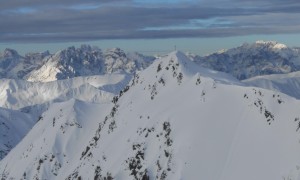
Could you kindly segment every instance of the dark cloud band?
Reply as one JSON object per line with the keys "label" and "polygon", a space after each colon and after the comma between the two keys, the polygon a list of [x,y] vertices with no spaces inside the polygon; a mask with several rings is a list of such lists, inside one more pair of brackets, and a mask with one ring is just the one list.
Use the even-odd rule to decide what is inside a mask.
{"label": "dark cloud band", "polygon": [[[300,9],[300,3],[294,0],[287,0],[291,4],[284,4],[278,0],[273,1],[269,0],[257,1],[219,0],[218,6],[210,4],[209,1],[201,3],[194,2],[189,4],[181,5],[175,4],[156,6],[144,6],[138,5],[129,0],[103,0],[105,1],[89,0],[84,1],[76,0],[68,0],[64,1],[52,0],[47,0],[43,1],[37,0],[11,0],[0,7],[0,42],[35,42],[78,41],[104,39],[170,38],[189,37],[218,37],[235,36],[251,34],[259,34],[298,33],[300,29],[298,21],[295,17],[299,17]],[[197,21],[206,21],[203,23],[191,23]]]}

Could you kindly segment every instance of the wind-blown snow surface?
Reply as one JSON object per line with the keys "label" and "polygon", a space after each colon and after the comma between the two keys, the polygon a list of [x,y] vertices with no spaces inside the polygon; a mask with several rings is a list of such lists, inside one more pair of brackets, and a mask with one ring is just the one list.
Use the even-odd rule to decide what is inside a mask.
{"label": "wind-blown snow surface", "polygon": [[295,72],[286,74],[275,74],[271,75],[259,76],[244,80],[243,82],[251,86],[254,86],[272,90],[275,91],[281,92],[293,97],[300,99],[300,71]]}
{"label": "wind-blown snow surface", "polygon": [[199,68],[184,55],[180,52],[174,52],[158,60],[148,68],[135,77],[131,84],[122,91],[113,99],[113,103],[95,105],[73,100],[66,102],[53,104],[43,115],[41,119],[21,142],[0,163],[0,170],[5,178],[26,179],[102,179],[112,177],[116,179],[198,179],[221,180],[242,180],[264,179],[281,180],[285,178],[294,180],[299,179],[300,154],[299,133],[299,101],[283,94],[263,89],[242,86],[237,80],[221,73]]}

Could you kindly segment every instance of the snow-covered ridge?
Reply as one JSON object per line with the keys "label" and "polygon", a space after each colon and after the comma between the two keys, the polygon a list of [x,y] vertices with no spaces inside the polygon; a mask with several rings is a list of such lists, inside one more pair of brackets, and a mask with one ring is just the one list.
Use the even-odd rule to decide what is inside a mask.
{"label": "snow-covered ridge", "polygon": [[264,179],[280,180],[286,178],[294,180],[300,175],[298,167],[300,163],[299,124],[299,111],[300,101],[280,93],[264,89],[242,86],[229,76],[222,78],[222,73],[198,67],[181,52],[173,52],[166,56],[157,60],[146,69],[135,75],[133,80],[110,102],[103,104],[92,104],[74,100],[54,104],[42,115],[42,119],[36,124],[28,134],[0,163],[0,170],[5,178],[26,179],[135,179],[160,179],[164,180],[191,179],[236,180],[241,179],[245,180]]}
{"label": "snow-covered ridge", "polygon": [[231,74],[237,78],[241,80],[253,77],[260,75],[279,74],[284,74],[300,70],[300,51],[296,48],[290,48],[283,44],[273,41],[257,41],[256,43],[250,44],[246,43],[238,47],[223,51],[211,54],[207,56],[201,57],[194,57],[194,61],[200,65],[205,67],[219,71],[225,72]]}
{"label": "snow-covered ridge", "polygon": [[133,75],[127,74],[123,74],[115,73],[111,74],[94,76],[79,77],[68,79],[44,83],[40,82],[30,82],[22,80],[4,79],[1,80],[0,89],[0,107],[8,108],[13,109],[18,109],[23,108],[29,106],[51,102],[64,101],[74,98],[89,102],[97,103],[110,101],[113,96],[117,93],[129,82]]}
{"label": "snow-covered ridge", "polygon": [[247,85],[259,87],[275,91],[284,93],[295,98],[300,99],[300,71],[296,71],[298,72],[294,72],[286,74],[275,74],[262,76],[258,76],[248,79],[244,80],[243,83],[247,84]]}

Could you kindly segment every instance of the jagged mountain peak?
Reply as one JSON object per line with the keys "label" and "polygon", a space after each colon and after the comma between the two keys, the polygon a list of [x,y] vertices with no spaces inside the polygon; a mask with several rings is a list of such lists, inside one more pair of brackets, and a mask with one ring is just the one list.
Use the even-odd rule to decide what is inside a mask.
{"label": "jagged mountain peak", "polygon": [[109,49],[103,52],[102,50],[96,47],[92,47],[88,45],[83,45],[77,49],[73,46],[58,52],[49,58],[45,64],[40,68],[31,72],[27,77],[27,81],[40,81],[45,82],[76,77],[79,76],[84,76],[104,74],[111,73],[133,73],[136,71],[141,70],[148,66],[152,63],[142,56],[132,59],[127,56],[124,51],[119,48],[115,48]]}
{"label": "jagged mountain peak", "polygon": [[97,47],[84,44],[78,47],[72,46],[60,50],[53,54],[51,54],[47,51],[39,53],[28,53],[23,57],[18,54],[14,49],[6,49],[0,56],[0,78],[22,79],[37,82],[37,81],[46,82],[82,76],[101,75],[109,73],[133,73],[146,68],[153,62],[154,58],[135,54],[136,55],[131,54],[127,55],[121,48],[113,48],[103,51]]}
{"label": "jagged mountain peak", "polygon": [[20,56],[16,50],[10,48],[6,48],[3,53],[3,57],[6,58],[11,57],[15,57],[15,58]]}

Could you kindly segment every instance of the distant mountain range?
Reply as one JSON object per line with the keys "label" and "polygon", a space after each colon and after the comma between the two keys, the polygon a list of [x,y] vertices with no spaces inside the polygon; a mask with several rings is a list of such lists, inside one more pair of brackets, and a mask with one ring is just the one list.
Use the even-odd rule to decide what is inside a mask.
{"label": "distant mountain range", "polygon": [[200,66],[228,73],[241,80],[247,79],[252,77],[261,75],[278,74],[284,74],[300,70],[300,48],[290,48],[283,44],[273,41],[258,41],[253,44],[248,44],[246,43],[238,47],[227,50],[223,50],[203,57],[199,56],[192,56],[191,58]]}
{"label": "distant mountain range", "polygon": [[19,55],[15,50],[9,49],[5,49],[0,58],[0,78],[21,79],[31,81],[47,82],[52,81],[71,78],[81,76],[102,75],[117,72],[123,72],[132,73],[144,69],[152,63],[155,58],[154,57],[146,56],[136,53],[131,53],[125,54],[125,52],[118,48],[109,49],[103,52],[101,49],[87,45],[83,45],[78,48],[72,47],[59,51],[55,54],[51,54],[47,51],[42,53],[27,53],[24,57]]}
{"label": "distant mountain range", "polygon": [[[80,48],[70,47],[52,54],[47,51],[40,53],[27,53],[24,57],[19,55],[14,49],[5,49],[0,56],[0,78],[21,79],[31,81],[35,81],[45,82],[71,78],[81,76],[100,75],[117,72],[123,72],[132,73],[146,68],[152,63],[155,57],[151,56],[147,56],[137,53],[126,53],[118,48],[114,48],[103,51],[96,47],[92,47],[88,45],[82,45]],[[191,54],[187,54],[192,60],[201,66],[215,70],[228,73],[240,80],[262,75],[279,74],[284,74],[300,70],[300,48],[290,48],[283,44],[273,41],[258,41],[252,44],[246,43],[238,47],[227,50],[223,50],[206,56],[200,56]]]}

